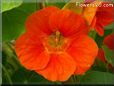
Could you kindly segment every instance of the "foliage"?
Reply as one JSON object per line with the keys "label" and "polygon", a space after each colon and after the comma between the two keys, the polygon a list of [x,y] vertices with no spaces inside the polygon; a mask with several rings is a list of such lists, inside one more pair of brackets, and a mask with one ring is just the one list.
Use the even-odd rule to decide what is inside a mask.
{"label": "foliage", "polygon": [[15,0],[17,1],[13,0],[2,0],[2,12],[4,12],[12,9],[17,7],[21,5],[23,1],[21,0]]}

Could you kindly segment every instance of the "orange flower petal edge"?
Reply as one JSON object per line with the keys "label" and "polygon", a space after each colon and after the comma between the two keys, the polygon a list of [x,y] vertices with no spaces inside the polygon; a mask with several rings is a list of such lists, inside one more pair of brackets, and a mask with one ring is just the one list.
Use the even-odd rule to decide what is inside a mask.
{"label": "orange flower petal edge", "polygon": [[42,69],[45,68],[46,64],[47,65],[50,58],[48,54],[46,54],[44,50],[45,50],[41,41],[41,39],[40,41],[38,35],[34,35],[29,32],[30,33],[26,32],[28,33],[25,33],[16,40],[15,49],[16,52],[20,62],[23,66],[30,70]]}
{"label": "orange flower petal edge", "polygon": [[41,10],[37,11],[28,17],[26,21],[26,27],[27,31],[30,31],[34,33],[35,35],[35,33],[38,34],[45,33],[46,35],[50,35],[48,34],[52,33],[51,28],[50,30],[49,23],[48,25],[50,15],[55,12],[61,9],[58,8],[53,6],[49,6],[51,7],[47,7]]}
{"label": "orange flower petal edge", "polygon": [[71,44],[68,49],[68,53],[75,59],[76,63],[76,67],[75,74],[84,74],[92,65],[93,64],[98,52],[98,47],[94,40],[91,38],[85,35],[81,35],[79,36],[78,37],[78,38],[72,41]]}
{"label": "orange flower petal edge", "polygon": [[74,73],[74,71],[76,68],[75,64],[76,66],[74,59],[69,55],[65,52],[62,52],[57,54],[55,53],[51,54],[51,57],[50,61],[45,69],[41,70],[36,70],[36,72],[37,72],[45,77],[46,79],[54,81],[59,81],[57,80],[61,81],[65,81],[68,80],[70,76]]}

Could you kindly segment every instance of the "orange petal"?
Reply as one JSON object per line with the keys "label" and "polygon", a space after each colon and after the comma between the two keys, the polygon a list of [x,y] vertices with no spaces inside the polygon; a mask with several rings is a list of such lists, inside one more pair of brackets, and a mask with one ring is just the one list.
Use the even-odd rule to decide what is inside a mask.
{"label": "orange petal", "polygon": [[52,6],[48,7],[47,7],[41,10],[39,10],[31,15],[32,16],[29,16],[26,22],[26,29],[29,31],[31,31],[37,34],[43,32],[47,34],[50,34],[51,32],[51,31],[49,27],[48,20],[49,22],[49,17],[52,13],[57,11],[58,9],[59,11],[59,8]]}
{"label": "orange petal", "polygon": [[114,21],[113,14],[113,10],[114,8],[112,7],[103,7],[105,3],[106,4],[111,4],[107,2],[103,2],[102,5],[102,7],[99,7],[96,13],[96,15],[95,15],[97,20],[96,21],[96,25],[94,27],[97,32],[100,36],[103,36],[104,34],[104,29],[103,28],[109,24],[110,24]]}
{"label": "orange petal", "polygon": [[15,50],[21,64],[26,68],[32,70],[39,69],[43,69],[47,64],[50,58],[48,54],[45,53],[44,48],[42,44],[40,38],[39,40],[38,36],[32,35],[34,34],[26,33],[24,34],[20,37],[17,39],[15,46]]}
{"label": "orange petal", "polygon": [[[107,25],[112,23],[114,20],[113,16],[114,12],[113,11],[114,7],[104,7],[105,4],[111,4],[113,3],[107,2],[103,2],[102,5],[102,7],[99,7],[96,14],[97,20],[96,24],[97,22],[97,24],[101,24],[103,27]],[[114,5],[114,4],[113,4],[113,5]]]}
{"label": "orange petal", "polygon": [[97,24],[96,23],[95,29],[100,36],[103,36],[104,34],[104,30],[102,26],[103,25]]}
{"label": "orange petal", "polygon": [[114,48],[114,33],[111,34],[105,37],[104,41],[103,41],[105,45],[106,45],[111,49],[113,50]]}
{"label": "orange petal", "polygon": [[84,8],[83,13],[82,14],[86,21],[87,21],[87,22],[89,26],[92,22],[93,18],[94,18],[98,7],[94,6],[93,8],[92,4],[96,4],[99,5],[101,3],[99,1],[95,1],[91,3],[90,2],[90,6]]}
{"label": "orange petal", "polygon": [[75,64],[76,66],[75,62],[72,57],[67,54],[67,53],[62,52],[60,53],[57,54],[57,53],[51,55],[51,59],[46,68],[42,70],[36,70],[36,72],[37,72],[47,79],[53,81],[65,81],[74,73],[75,69]]}
{"label": "orange petal", "polygon": [[79,15],[70,10],[66,9],[62,10],[61,10],[52,14],[50,17],[50,23],[49,21],[51,29],[54,31],[59,30],[62,34],[63,35],[67,37],[70,36],[75,35],[79,35],[77,34],[82,33],[87,34],[88,33],[88,29],[83,18]]}
{"label": "orange petal", "polygon": [[96,57],[97,56],[98,48],[94,40],[93,40],[87,36],[83,35],[81,35],[77,37],[79,38],[72,41],[70,46],[69,47],[67,52],[74,58],[76,63],[76,67],[75,74],[82,74],[86,72],[92,65],[93,64]]}
{"label": "orange petal", "polygon": [[[91,25],[89,26],[93,28],[94,28],[96,24],[96,20],[97,20],[96,16],[95,16],[92,21]],[[92,28],[90,28],[90,29],[91,29]]]}

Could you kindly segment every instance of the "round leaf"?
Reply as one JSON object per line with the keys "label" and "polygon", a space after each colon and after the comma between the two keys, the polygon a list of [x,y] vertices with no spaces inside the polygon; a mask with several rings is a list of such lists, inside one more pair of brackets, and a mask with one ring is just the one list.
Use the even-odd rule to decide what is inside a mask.
{"label": "round leaf", "polygon": [[23,1],[21,0],[15,0],[17,1],[13,0],[2,0],[2,12],[4,12],[8,10],[10,10],[21,5]]}
{"label": "round leaf", "polygon": [[28,16],[32,14],[32,13],[38,9],[39,9],[38,4],[34,3],[23,3],[20,7],[13,9],[9,11],[3,12],[2,16],[3,30],[2,29],[3,33],[3,36],[2,34],[3,41],[10,41],[15,39],[21,34],[24,32],[25,28],[24,25],[25,27],[25,22]]}
{"label": "round leaf", "polygon": [[90,71],[86,73],[81,79],[81,84],[114,84],[114,80],[113,82],[114,78],[114,75],[111,73],[106,72],[94,71]]}

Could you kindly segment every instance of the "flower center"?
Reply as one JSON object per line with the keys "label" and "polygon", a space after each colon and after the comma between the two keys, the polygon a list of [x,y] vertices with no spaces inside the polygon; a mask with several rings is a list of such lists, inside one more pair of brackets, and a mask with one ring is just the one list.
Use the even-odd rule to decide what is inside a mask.
{"label": "flower center", "polygon": [[64,38],[59,31],[56,31],[56,32],[50,35],[48,39],[48,43],[53,47],[57,47],[55,48],[60,47],[61,47],[63,43]]}
{"label": "flower center", "polygon": [[57,31],[53,33],[45,39],[44,46],[46,50],[50,53],[51,52],[60,52],[65,50],[66,48],[66,46],[68,43],[67,44],[68,40],[58,31]]}

